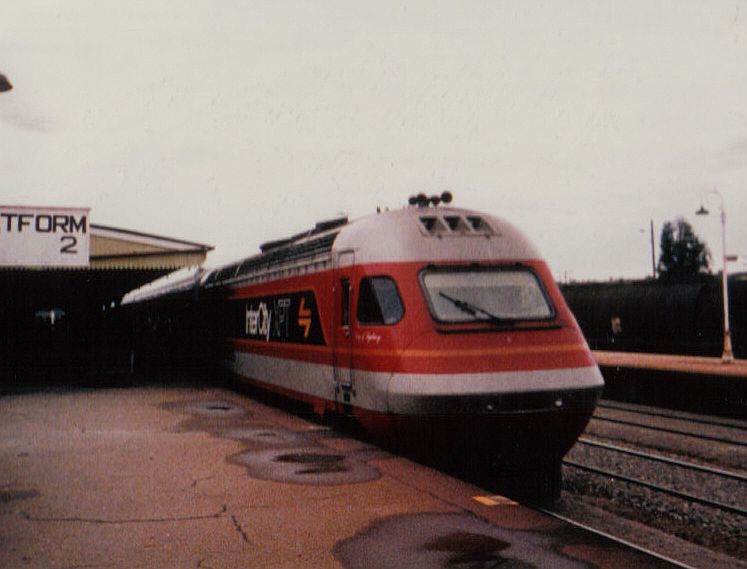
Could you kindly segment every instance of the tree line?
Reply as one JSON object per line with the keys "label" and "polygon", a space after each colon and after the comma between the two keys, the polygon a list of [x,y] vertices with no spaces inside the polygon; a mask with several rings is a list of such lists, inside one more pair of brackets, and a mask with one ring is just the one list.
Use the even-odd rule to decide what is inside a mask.
{"label": "tree line", "polygon": [[660,252],[657,267],[659,279],[666,281],[683,280],[691,278],[698,275],[710,273],[711,254],[707,246],[695,234],[690,224],[681,217],[673,221],[666,221],[662,227],[660,238]]}

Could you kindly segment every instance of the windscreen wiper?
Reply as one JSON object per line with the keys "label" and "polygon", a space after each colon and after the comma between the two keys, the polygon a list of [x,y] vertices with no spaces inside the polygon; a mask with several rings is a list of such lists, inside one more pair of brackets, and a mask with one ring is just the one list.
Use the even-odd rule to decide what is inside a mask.
{"label": "windscreen wiper", "polygon": [[[440,291],[439,295],[448,300],[458,308],[464,312],[473,316],[478,320],[483,321],[488,321],[495,324],[502,325],[507,325],[514,324],[515,320],[500,317],[476,305],[464,300],[454,298]],[[477,318],[478,313],[487,316],[487,319],[481,318]]]}

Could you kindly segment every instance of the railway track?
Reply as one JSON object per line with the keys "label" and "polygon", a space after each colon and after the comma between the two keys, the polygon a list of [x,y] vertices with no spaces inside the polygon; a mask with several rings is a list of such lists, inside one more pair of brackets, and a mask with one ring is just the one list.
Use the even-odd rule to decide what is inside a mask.
{"label": "railway track", "polygon": [[644,554],[657,559],[675,567],[682,569],[697,569],[697,567],[683,562],[672,556],[631,541],[595,527],[563,514],[552,508],[538,505],[532,505],[531,507],[536,510],[573,526],[603,537],[614,542],[636,550]]}
{"label": "railway track", "polygon": [[683,430],[657,426],[654,426],[627,420],[595,416],[591,420],[601,421],[640,428],[672,434],[692,437],[715,442],[737,446],[747,447],[747,441],[742,441],[734,439],[708,435]]}
{"label": "railway track", "polygon": [[726,427],[747,432],[747,422],[734,419],[730,419],[718,417],[695,415],[695,414],[629,404],[621,403],[608,400],[601,400],[597,405],[597,409],[606,409],[632,413],[639,415],[644,416],[677,420],[683,420],[692,423],[710,426]]}
{"label": "railway track", "polygon": [[746,422],[605,402],[600,405],[587,430],[564,460],[564,487],[558,510],[562,514],[572,511],[580,504],[596,508],[620,519],[627,519],[735,559],[747,559],[747,430]]}
{"label": "railway track", "polygon": [[[632,477],[613,470],[595,467],[587,465],[571,460],[564,460],[564,465],[598,475],[616,479],[620,481],[646,488],[670,496],[681,499],[688,503],[695,503],[740,516],[747,517],[747,509],[713,500],[690,493],[677,490],[663,485]],[[636,453],[636,456],[646,456],[642,453]],[[694,465],[686,465],[689,468]]]}
{"label": "railway track", "polygon": [[579,444],[596,447],[646,459],[652,461],[677,466],[691,470],[720,476],[725,478],[729,478],[747,483],[747,475],[740,473],[717,468],[710,467],[694,463],[671,458],[661,455],[628,448],[593,440],[586,437],[580,437],[576,443]]}
{"label": "railway track", "polygon": [[656,408],[612,402],[604,400],[599,404],[592,418],[592,423],[606,423],[614,426],[619,425],[626,428],[639,429],[652,432],[684,437],[736,447],[747,448],[747,422],[740,420],[698,415]]}

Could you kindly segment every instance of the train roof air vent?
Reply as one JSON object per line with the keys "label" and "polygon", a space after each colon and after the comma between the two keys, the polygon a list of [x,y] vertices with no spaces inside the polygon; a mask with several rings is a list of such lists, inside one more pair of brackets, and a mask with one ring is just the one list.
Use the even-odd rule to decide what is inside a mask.
{"label": "train roof air vent", "polygon": [[431,215],[419,217],[420,225],[427,235],[440,236],[448,235],[459,236],[477,236],[475,235],[488,236],[495,235],[496,231],[489,225],[487,221],[478,216],[464,216],[456,214],[450,214],[446,215]]}
{"label": "train roof air vent", "polygon": [[467,216],[466,219],[469,224],[474,231],[483,234],[491,235],[495,234],[495,233],[491,226],[482,218],[478,216]]}
{"label": "train roof air vent", "polygon": [[425,228],[426,232],[432,235],[442,234],[448,232],[448,228],[442,219],[438,216],[421,216],[420,219],[421,225]]}
{"label": "train roof air vent", "polygon": [[455,216],[444,216],[444,220],[452,232],[463,233],[470,231],[470,227],[462,217],[454,215]]}

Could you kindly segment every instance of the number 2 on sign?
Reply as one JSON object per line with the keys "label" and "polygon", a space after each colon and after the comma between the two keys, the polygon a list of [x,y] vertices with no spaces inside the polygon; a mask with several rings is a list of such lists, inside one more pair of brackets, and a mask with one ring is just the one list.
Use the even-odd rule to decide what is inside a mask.
{"label": "number 2 on sign", "polygon": [[67,235],[60,238],[60,241],[67,244],[63,245],[60,250],[61,253],[74,254],[78,252],[75,248],[77,244],[77,237]]}

